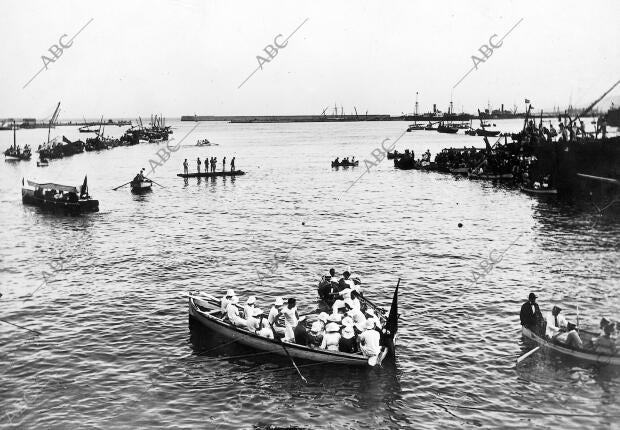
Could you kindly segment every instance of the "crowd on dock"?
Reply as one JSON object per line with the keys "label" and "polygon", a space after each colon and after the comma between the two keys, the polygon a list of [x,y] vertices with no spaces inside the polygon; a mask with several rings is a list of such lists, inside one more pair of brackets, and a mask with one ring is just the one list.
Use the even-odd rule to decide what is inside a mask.
{"label": "crowd on dock", "polygon": [[222,318],[237,327],[270,339],[280,339],[285,342],[300,344],[312,348],[351,353],[360,353],[370,358],[379,356],[384,337],[389,335],[381,319],[373,308],[362,302],[362,293],[359,282],[350,278],[350,273],[346,271],[338,278],[332,268],[329,276],[324,277],[319,290],[319,294],[329,306],[329,312],[311,313],[300,317],[295,297],[285,301],[282,297],[277,297],[273,302],[268,313],[257,307],[258,300],[256,296],[249,296],[241,308],[240,300],[232,288],[220,299],[220,309]]}

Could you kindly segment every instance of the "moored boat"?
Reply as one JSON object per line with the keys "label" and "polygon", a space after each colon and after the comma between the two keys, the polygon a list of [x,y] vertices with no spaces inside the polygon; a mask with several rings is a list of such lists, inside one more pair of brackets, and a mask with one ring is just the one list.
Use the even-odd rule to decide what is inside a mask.
{"label": "moored boat", "polygon": [[37,166],[40,167],[47,167],[49,164],[48,160],[45,158],[41,157],[37,162]]}
{"label": "moored boat", "polygon": [[458,128],[442,124],[440,124],[437,129],[438,132],[441,133],[454,134],[458,132]]}
{"label": "moored boat", "polygon": [[501,132],[502,131],[496,130],[488,130],[480,128],[476,130],[476,135],[479,136],[494,137],[498,136]]}
{"label": "moored boat", "polygon": [[539,189],[522,186],[520,189],[523,192],[527,194],[544,195],[557,195],[557,189],[551,188],[537,188]]}
{"label": "moored boat", "polygon": [[91,198],[88,193],[87,177],[85,177],[82,185],[79,190],[74,186],[70,186],[53,183],[39,183],[28,180],[26,181],[22,180],[22,199],[23,203],[40,207],[43,209],[54,210],[58,210],[65,213],[74,214],[78,214],[86,212],[95,212],[99,210],[99,201]]}
{"label": "moored boat", "polygon": [[[522,326],[522,335],[525,337],[534,341],[541,346],[562,354],[578,359],[593,363],[613,365],[617,366],[620,365],[620,354],[610,355],[598,353],[584,349],[572,349],[559,342],[550,340],[541,337],[526,327]],[[591,344],[592,334],[584,331],[580,331],[580,336],[584,342],[584,345]]]}

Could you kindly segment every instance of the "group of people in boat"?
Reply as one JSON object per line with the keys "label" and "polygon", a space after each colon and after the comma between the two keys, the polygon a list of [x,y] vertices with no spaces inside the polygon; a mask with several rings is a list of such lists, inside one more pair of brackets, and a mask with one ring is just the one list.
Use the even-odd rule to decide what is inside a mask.
{"label": "group of people in boat", "polygon": [[269,311],[265,312],[257,306],[258,302],[256,296],[249,296],[243,305],[233,289],[229,289],[220,300],[221,317],[236,327],[247,330],[260,336],[270,339],[278,339],[284,342],[294,343],[312,348],[349,353],[360,353],[373,361],[377,360],[389,334],[372,307],[364,305],[360,302],[361,288],[350,277],[350,273],[345,271],[340,279],[335,274],[335,270],[331,269],[327,282],[330,291],[324,291],[324,296],[329,298],[329,312],[311,313],[300,317],[295,297],[285,301],[281,296],[275,299]]}
{"label": "group of people in boat", "polygon": [[341,161],[338,156],[333,162],[333,164],[338,165],[353,165],[356,163],[355,156],[352,156],[350,160],[349,157],[344,157]]}
{"label": "group of people in boat", "polygon": [[597,354],[614,355],[618,353],[618,344],[620,340],[617,335],[617,331],[620,330],[620,322],[615,322],[603,317],[600,322],[599,333],[587,333],[587,340],[585,330],[580,336],[580,331],[576,324],[568,321],[562,314],[562,309],[556,305],[543,316],[538,305],[536,294],[532,292],[528,295],[528,300],[522,304],[520,315],[521,325],[527,328],[539,336],[568,348]]}
{"label": "group of people in boat", "polygon": [[[201,168],[204,164],[204,173],[212,172],[212,173],[216,172],[217,162],[218,164],[217,157],[210,157],[209,159],[205,158],[203,163],[198,156],[196,161],[197,165],[197,173],[200,174],[201,172]],[[188,161],[186,158],[183,163],[184,174],[189,174],[189,169]],[[235,157],[232,157],[230,164],[230,171],[233,172],[235,171]],[[222,172],[226,171],[226,157],[223,157],[222,164]]]}

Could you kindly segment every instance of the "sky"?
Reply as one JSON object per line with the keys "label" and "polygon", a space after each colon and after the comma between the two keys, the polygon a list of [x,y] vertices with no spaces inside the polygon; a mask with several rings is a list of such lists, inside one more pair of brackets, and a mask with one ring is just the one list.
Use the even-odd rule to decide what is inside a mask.
{"label": "sky", "polygon": [[[455,111],[475,112],[488,106],[523,109],[524,99],[529,98],[536,109],[550,110],[555,106],[587,106],[620,79],[620,50],[615,46],[620,37],[620,2],[615,0],[590,2],[501,0],[483,1],[211,1],[188,0],[120,1],[2,1],[0,20],[0,47],[4,57],[0,69],[0,118],[21,117],[49,118],[58,102],[62,102],[60,119],[108,117],[136,118],[156,113],[171,117],[186,115],[262,115],[321,114],[326,107],[343,106],[345,113],[397,114],[413,112],[417,91],[421,113],[432,109],[433,102],[445,112],[452,98]],[[486,59],[479,49],[493,37],[494,44],[512,29]],[[277,38],[279,44],[297,30],[272,58],[263,50]],[[81,29],[71,45],[55,58],[49,47],[67,43]],[[620,102],[620,87],[609,95]],[[455,84],[473,67],[472,71],[455,88]],[[474,67],[473,55],[481,59]]]}

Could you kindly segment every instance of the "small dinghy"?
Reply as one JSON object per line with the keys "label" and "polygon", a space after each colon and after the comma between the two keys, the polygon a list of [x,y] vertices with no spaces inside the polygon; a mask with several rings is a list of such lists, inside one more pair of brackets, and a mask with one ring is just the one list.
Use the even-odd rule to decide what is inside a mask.
{"label": "small dinghy", "polygon": [[152,186],[153,182],[149,179],[143,178],[145,179],[131,181],[130,185],[131,189],[131,192],[136,193],[150,192],[152,190]]}

